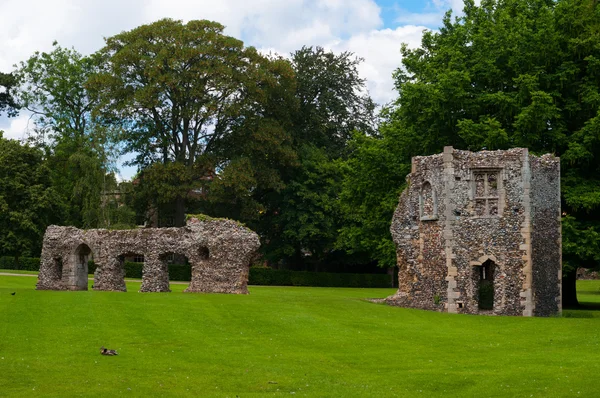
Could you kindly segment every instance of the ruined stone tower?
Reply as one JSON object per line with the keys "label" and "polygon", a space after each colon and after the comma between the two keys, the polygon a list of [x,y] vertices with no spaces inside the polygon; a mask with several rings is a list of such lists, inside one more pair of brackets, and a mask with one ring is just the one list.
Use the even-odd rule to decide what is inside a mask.
{"label": "ruined stone tower", "polygon": [[402,306],[445,311],[455,313],[537,316],[547,316],[561,312],[561,274],[560,165],[559,159],[549,154],[539,157],[530,155],[527,149],[519,148],[503,151],[468,152],[445,146],[443,154],[413,158],[411,172],[407,178],[409,185],[402,194],[392,222],[391,231],[396,246],[399,270],[399,288],[397,293],[387,299],[389,303]]}

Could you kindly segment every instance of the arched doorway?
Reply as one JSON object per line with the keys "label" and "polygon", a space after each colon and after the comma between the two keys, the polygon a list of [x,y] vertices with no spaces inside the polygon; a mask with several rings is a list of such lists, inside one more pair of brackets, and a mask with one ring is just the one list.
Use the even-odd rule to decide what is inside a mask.
{"label": "arched doorway", "polygon": [[91,250],[88,245],[81,243],[77,248],[74,254],[73,269],[73,277],[70,286],[70,290],[88,290],[88,263],[91,254]]}
{"label": "arched doorway", "polygon": [[121,254],[117,256],[119,268],[122,270],[124,277],[133,278],[142,278],[143,270],[146,260],[144,254],[138,251],[128,251]]}
{"label": "arched doorway", "polygon": [[488,259],[479,266],[478,303],[479,310],[492,310],[494,307],[494,275],[496,264],[490,259]]}
{"label": "arched doorway", "polygon": [[173,252],[167,252],[160,255],[160,260],[162,265],[162,269],[167,273],[169,281],[177,281],[182,282],[191,280],[191,266],[189,260],[185,254]]}

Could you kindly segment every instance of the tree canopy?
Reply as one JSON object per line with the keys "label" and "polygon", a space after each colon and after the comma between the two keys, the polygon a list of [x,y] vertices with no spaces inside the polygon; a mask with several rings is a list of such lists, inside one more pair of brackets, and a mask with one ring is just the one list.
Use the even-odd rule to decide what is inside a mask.
{"label": "tree canopy", "polygon": [[355,130],[371,133],[375,132],[376,122],[374,114],[374,104],[367,92],[364,79],[358,74],[358,65],[363,61],[350,52],[334,53],[319,47],[304,47],[290,55],[296,82],[294,95],[298,104],[291,116],[292,123],[289,127],[298,159],[297,165],[285,172],[285,186],[278,194],[273,196],[262,214],[257,227],[264,237],[263,249],[268,259],[275,263],[281,262],[318,269],[335,261],[354,262],[359,257],[354,252],[351,257],[341,255],[344,248],[336,246],[338,231],[344,223],[340,207],[339,196],[344,175],[341,160],[349,154],[348,141]]}
{"label": "tree canopy", "polygon": [[[439,30],[424,32],[419,48],[401,47],[403,61],[393,76],[399,97],[378,114],[358,70],[361,59],[348,52],[336,54],[319,47],[303,47],[286,58],[264,55],[235,38],[225,35],[222,24],[205,20],[184,22],[165,19],[107,38],[105,47],[89,57],[56,45],[50,53],[36,53],[12,74],[0,74],[0,111],[14,116],[19,105],[33,113],[36,129],[31,142],[49,173],[51,185],[65,205],[62,223],[84,226],[128,225],[153,216],[158,225],[183,224],[186,210],[242,220],[260,234],[266,260],[287,267],[319,267],[335,258],[345,263],[374,262],[389,268],[397,263],[388,227],[413,156],[440,153],[446,145],[472,150],[526,147],[534,154],[550,152],[561,157],[563,219],[564,303],[576,303],[574,271],[578,267],[596,267],[600,261],[600,66],[600,6],[594,0],[481,0],[466,0],[462,15],[446,14]],[[111,172],[116,152],[133,154],[139,173],[131,184],[118,184]],[[13,153],[17,151],[13,143],[5,144]]]}
{"label": "tree canopy", "polygon": [[16,102],[14,98],[14,89],[17,84],[17,80],[13,74],[0,73],[0,114],[5,113],[9,116],[16,116],[19,106]]}
{"label": "tree canopy", "polygon": [[54,185],[68,207],[66,223],[80,227],[95,227],[104,224],[99,210],[105,175],[114,169],[114,134],[118,128],[97,117],[92,117],[92,111],[97,102],[90,94],[86,87],[86,83],[91,76],[98,72],[99,62],[97,56],[83,56],[75,50],[61,47],[55,42],[52,52],[36,52],[26,61],[21,63],[16,73],[19,84],[16,96],[24,109],[30,112],[35,123],[34,131],[30,137],[31,143],[44,149]]}
{"label": "tree canopy", "polygon": [[61,219],[63,214],[63,204],[60,197],[52,186],[49,168],[43,160],[43,154],[41,150],[25,145],[15,140],[4,139],[0,132],[0,252],[18,257],[37,254],[41,250],[42,238],[47,226]]}
{"label": "tree canopy", "polygon": [[[371,178],[378,181],[395,181],[394,186],[359,190],[359,180],[347,181],[346,196],[359,203],[366,204],[375,191],[383,196],[397,187],[398,179],[408,172],[411,156],[440,153],[446,145],[473,150],[525,147],[538,154],[549,152],[562,157],[562,188],[563,210],[566,215],[563,242],[565,266],[563,299],[565,304],[576,303],[574,284],[575,267],[596,265],[600,259],[598,235],[600,214],[598,138],[600,91],[600,9],[595,1],[585,0],[483,0],[478,7],[472,0],[466,0],[463,15],[455,18],[448,12],[439,31],[425,31],[419,48],[402,47],[403,62],[394,75],[399,97],[385,113],[378,136],[356,138],[357,149],[349,163],[359,165],[354,170],[385,162],[395,167],[376,167]],[[357,240],[368,240],[376,217],[365,215],[360,218],[356,232]],[[395,204],[390,200],[380,220],[389,220]],[[379,148],[374,159],[365,158],[370,148]],[[381,229],[379,241],[389,241],[389,234]],[[381,251],[390,246],[382,243]]]}
{"label": "tree canopy", "polygon": [[349,51],[336,54],[321,47],[304,47],[290,55],[296,75],[297,83],[296,93],[299,103],[299,110],[295,119],[295,136],[297,141],[325,149],[334,157],[343,155],[347,148],[347,144],[355,130],[373,134],[376,128],[374,112],[375,104],[367,93],[365,80],[359,76],[358,67],[363,60]]}
{"label": "tree canopy", "polygon": [[[223,34],[224,27],[219,23],[208,21],[191,21],[186,24],[170,19],[164,19],[108,38],[100,54],[104,61],[103,71],[92,78],[90,84],[100,100],[99,114],[126,121],[127,127],[123,136],[126,150],[137,154],[134,164],[144,167],[156,162],[178,162],[191,169],[196,165],[202,165],[195,178],[199,179],[220,169],[224,178],[229,174],[228,169],[239,167],[240,161],[230,156],[233,141],[247,139],[249,134],[266,142],[272,141],[276,147],[285,149],[287,137],[280,120],[274,117],[285,107],[285,90],[279,90],[294,78],[291,69],[281,60],[272,60],[262,56],[253,47],[245,47],[241,41]],[[184,221],[185,197],[178,195],[176,199],[176,223],[181,226]],[[270,181],[278,179],[272,175],[264,178]],[[273,105],[280,100],[278,111]],[[240,153],[239,144],[233,152]]]}

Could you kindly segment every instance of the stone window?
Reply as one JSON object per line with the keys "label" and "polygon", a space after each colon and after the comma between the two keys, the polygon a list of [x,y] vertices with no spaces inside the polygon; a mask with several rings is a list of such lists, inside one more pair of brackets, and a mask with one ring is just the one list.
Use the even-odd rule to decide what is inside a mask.
{"label": "stone window", "polygon": [[133,262],[138,263],[144,263],[144,256],[142,255],[135,255],[133,258]]}
{"label": "stone window", "polygon": [[501,182],[499,170],[475,170],[473,173],[473,188],[474,210],[475,217],[497,217],[500,213],[499,209],[500,203],[500,186]]}
{"label": "stone window", "polygon": [[433,220],[438,220],[437,197],[430,183],[426,181],[423,184],[419,196],[420,214],[420,218],[422,221]]}

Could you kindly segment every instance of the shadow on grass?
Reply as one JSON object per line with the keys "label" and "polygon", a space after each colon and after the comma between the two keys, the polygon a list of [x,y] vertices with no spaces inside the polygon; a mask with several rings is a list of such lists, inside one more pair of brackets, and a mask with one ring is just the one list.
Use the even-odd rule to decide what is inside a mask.
{"label": "shadow on grass", "polygon": [[600,302],[580,302],[578,307],[563,308],[562,317],[567,318],[600,318]]}

